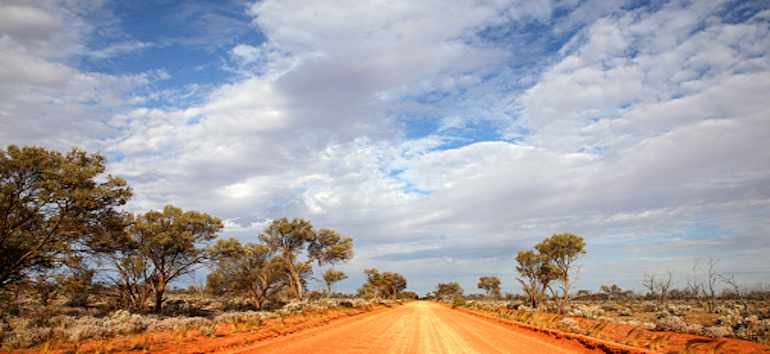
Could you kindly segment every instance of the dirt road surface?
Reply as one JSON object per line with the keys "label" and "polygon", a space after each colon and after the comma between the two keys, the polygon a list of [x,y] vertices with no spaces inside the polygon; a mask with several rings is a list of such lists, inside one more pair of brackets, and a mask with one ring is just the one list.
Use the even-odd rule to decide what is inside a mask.
{"label": "dirt road surface", "polygon": [[579,343],[498,323],[446,307],[436,303],[417,301],[394,309],[365,316],[359,316],[334,323],[331,325],[259,343],[246,348],[230,349],[229,353],[592,353],[601,351],[590,350]]}

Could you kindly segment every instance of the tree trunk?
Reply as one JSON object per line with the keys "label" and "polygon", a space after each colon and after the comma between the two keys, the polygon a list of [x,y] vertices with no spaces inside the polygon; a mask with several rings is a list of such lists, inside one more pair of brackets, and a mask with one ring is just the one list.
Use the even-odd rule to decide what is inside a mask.
{"label": "tree trunk", "polygon": [[290,274],[292,282],[292,288],[294,288],[295,294],[297,298],[297,300],[301,300],[303,295],[302,282],[300,278],[299,274],[295,267],[290,268]]}
{"label": "tree trunk", "polygon": [[297,298],[298,300],[302,300],[303,296],[303,289],[302,282],[299,276],[296,276],[295,279],[295,284],[296,290],[295,288]]}
{"label": "tree trunk", "polygon": [[256,309],[254,310],[259,311],[261,308],[261,303],[259,299],[258,300],[256,296],[252,296],[252,306]]}
{"label": "tree trunk", "polygon": [[159,314],[160,313],[161,313],[163,298],[165,288],[156,288],[155,293],[155,305],[154,312]]}
{"label": "tree trunk", "polygon": [[563,303],[565,305],[567,305],[569,302],[569,297],[568,293],[569,289],[569,285],[570,284],[566,283],[564,288]]}

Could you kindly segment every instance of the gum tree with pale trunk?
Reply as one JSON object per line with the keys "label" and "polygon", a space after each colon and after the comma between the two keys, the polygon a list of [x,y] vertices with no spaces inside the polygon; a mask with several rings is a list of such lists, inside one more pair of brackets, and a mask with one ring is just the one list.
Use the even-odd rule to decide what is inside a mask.
{"label": "gum tree with pale trunk", "polygon": [[329,229],[316,230],[310,222],[305,220],[296,218],[290,221],[286,218],[280,218],[273,221],[258,238],[285,260],[288,272],[288,283],[297,300],[302,299],[307,278],[312,274],[312,266],[315,262],[320,266],[339,263],[349,260],[354,256],[352,238],[348,237],[343,237],[338,233]]}
{"label": "gum tree with pale trunk", "polygon": [[561,234],[556,234],[536,245],[535,247],[542,256],[546,257],[555,270],[556,280],[563,284],[563,300],[565,304],[569,302],[569,290],[572,284],[578,279],[580,267],[577,267],[574,278],[571,275],[571,271],[575,268],[573,264],[576,260],[586,253],[584,249],[585,243],[583,238],[569,233],[563,233]]}

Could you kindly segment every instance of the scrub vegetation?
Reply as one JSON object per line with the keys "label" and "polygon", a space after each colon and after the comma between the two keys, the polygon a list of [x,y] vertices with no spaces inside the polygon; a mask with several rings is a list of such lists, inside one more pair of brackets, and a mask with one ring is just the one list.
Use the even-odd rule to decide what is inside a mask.
{"label": "scrub vegetation", "polygon": [[[584,290],[572,293],[568,290],[577,279],[580,266],[574,263],[585,253],[583,237],[566,233],[553,235],[535,246],[534,250],[520,251],[516,258],[518,279],[525,295],[499,294],[499,282],[490,281],[490,276],[480,276],[478,288],[486,291],[485,295],[472,295],[463,297],[461,288],[456,283],[440,284],[431,296],[449,303],[454,307],[460,306],[498,314],[503,317],[530,324],[556,328],[582,334],[596,336],[601,333],[602,323],[611,323],[653,331],[667,331],[713,338],[729,337],[770,345],[770,286],[760,284],[752,287],[745,287],[738,284],[735,279],[718,273],[718,259],[710,257],[704,271],[700,258],[693,261],[692,273],[684,286],[678,288],[671,271],[660,274],[646,271],[641,274],[640,285],[647,291],[642,295],[630,290],[624,290],[615,284],[601,286],[598,293]],[[590,328],[583,327],[575,322],[575,317],[595,321]],[[538,314],[549,314],[557,317],[544,317]],[[660,337],[655,343],[660,344]]]}
{"label": "scrub vegetation", "polygon": [[[419,298],[417,294],[407,291],[407,279],[403,274],[371,268],[364,271],[366,280],[354,296],[334,293],[334,285],[349,276],[330,267],[316,280],[323,284],[317,291],[309,287],[316,266],[333,266],[353,259],[353,240],[330,229],[316,229],[308,220],[280,218],[268,225],[255,243],[242,244],[238,239],[217,239],[224,225],[220,219],[199,211],[186,211],[172,205],[135,216],[120,209],[133,195],[124,179],[105,174],[105,157],[73,149],[68,155],[36,147],[9,146],[0,156],[0,349],[16,349],[77,343],[138,335],[130,348],[147,351],[152,344],[147,334],[170,332],[214,336],[233,332],[270,329],[277,334],[288,322],[323,321],[336,316],[370,310],[374,306]],[[525,295],[501,294],[503,280],[493,275],[479,276],[477,288],[484,294],[466,294],[458,282],[439,283],[426,298],[532,325],[546,327],[657,349],[667,344],[663,332],[679,332],[711,338],[736,338],[770,344],[770,287],[763,285],[747,288],[718,272],[718,259],[712,258],[704,265],[696,259],[687,285],[674,284],[672,273],[642,272],[640,284],[647,292],[641,295],[612,284],[601,286],[599,292],[571,291],[580,274],[579,258],[586,253],[584,238],[568,233],[556,234],[515,255],[516,280]],[[210,270],[207,280],[180,290],[170,285],[204,266]],[[623,338],[610,338],[606,331],[608,323],[634,328]]]}
{"label": "scrub vegetation", "polygon": [[[3,348],[25,348],[45,343],[105,338],[122,335],[194,328],[208,328],[229,319],[240,318],[239,322],[259,322],[272,316],[306,310],[323,311],[330,308],[358,308],[371,305],[366,300],[332,299],[332,285],[348,277],[344,273],[330,269],[323,276],[326,285],[322,292],[306,293],[314,265],[325,266],[348,261],[354,256],[352,239],[329,229],[317,229],[308,221],[301,219],[276,218],[259,237],[260,243],[241,244],[237,239],[215,241],[224,225],[220,219],[199,211],[185,211],[173,205],[134,216],[120,209],[133,195],[123,178],[105,175],[105,157],[74,149],[67,155],[37,147],[8,146],[0,155],[0,311],[0,342]],[[377,289],[372,295],[394,299],[406,286],[406,279],[399,275],[395,279],[388,272],[376,276]],[[171,289],[171,284],[204,266],[211,268],[206,282],[183,291]],[[252,311],[233,315],[233,310]],[[307,298],[324,301],[308,303]]]}

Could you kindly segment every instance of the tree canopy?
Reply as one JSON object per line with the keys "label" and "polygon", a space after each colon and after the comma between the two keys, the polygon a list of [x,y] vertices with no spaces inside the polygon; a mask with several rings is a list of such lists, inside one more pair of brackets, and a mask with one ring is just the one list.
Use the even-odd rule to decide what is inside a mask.
{"label": "tree canopy", "polygon": [[324,265],[340,263],[351,259],[354,255],[351,237],[343,237],[338,233],[329,229],[316,230],[309,221],[295,218],[291,222],[286,218],[280,218],[273,221],[258,238],[284,258],[289,274],[290,286],[298,300],[302,298],[307,279],[312,272],[312,264]]}
{"label": "tree canopy", "polygon": [[155,298],[155,311],[159,313],[164,300],[163,295],[168,284],[173,280],[192,271],[206,259],[207,255],[204,249],[199,247],[201,243],[215,239],[223,226],[221,220],[204,213],[193,211],[185,212],[180,208],[168,204],[162,211],[152,210],[138,217],[129,230],[131,239],[137,249],[139,255],[145,259],[150,267],[149,272]]}
{"label": "tree canopy", "polygon": [[363,271],[368,281],[358,290],[359,295],[366,297],[376,297],[395,299],[407,286],[407,280],[403,275],[393,272],[384,272],[380,273],[376,268],[371,268]]}
{"label": "tree canopy", "polygon": [[534,246],[535,250],[519,251],[516,258],[518,265],[515,270],[522,276],[518,279],[534,307],[545,295],[545,291],[551,288],[552,283],[556,281],[563,283],[563,298],[565,302],[569,300],[568,293],[571,286],[577,279],[577,274],[571,278],[571,270],[575,261],[584,254],[585,243],[582,237],[567,233],[553,235]]}
{"label": "tree canopy", "polygon": [[260,309],[264,303],[272,298],[279,292],[283,290],[287,284],[285,275],[287,267],[283,258],[276,255],[266,245],[250,243],[243,245],[236,239],[232,238],[227,240],[219,240],[215,245],[208,248],[214,264],[212,272],[208,276],[208,286],[217,293],[228,292],[243,296],[250,300],[254,308]]}
{"label": "tree canopy", "polygon": [[569,233],[563,233],[561,234],[556,234],[536,245],[535,248],[539,251],[541,255],[545,256],[553,266],[555,272],[556,280],[562,283],[563,289],[563,299],[566,303],[569,299],[568,293],[571,286],[578,277],[579,267],[574,277],[570,276],[573,268],[573,263],[580,257],[586,253],[584,249],[585,243],[583,238]]}
{"label": "tree canopy", "polygon": [[462,296],[465,290],[456,282],[451,282],[449,283],[441,283],[437,284],[435,292],[435,296],[440,299],[448,299]]}
{"label": "tree canopy", "polygon": [[500,295],[501,289],[501,280],[496,276],[483,276],[479,278],[479,282],[477,285],[478,289],[482,289],[486,292],[486,296],[490,298],[499,298],[501,294]]}
{"label": "tree canopy", "polygon": [[121,232],[125,227],[126,215],[116,208],[126,203],[133,193],[122,178],[101,175],[105,172],[105,158],[98,154],[91,154],[75,149],[66,155],[38,147],[19,147],[12,145],[0,153],[0,255],[0,287],[23,280],[29,273],[57,267],[71,255],[88,251],[112,234]]}
{"label": "tree canopy", "polygon": [[546,290],[550,287],[551,282],[555,279],[555,273],[552,266],[546,257],[532,250],[526,251],[519,251],[516,258],[518,265],[516,269],[520,276],[516,279],[521,283],[524,291],[535,308],[545,295]]}
{"label": "tree canopy", "polygon": [[332,290],[333,285],[339,282],[348,278],[348,277],[345,273],[341,271],[336,271],[335,269],[331,268],[324,273],[322,278],[325,286],[324,291],[327,298],[331,296]]}

